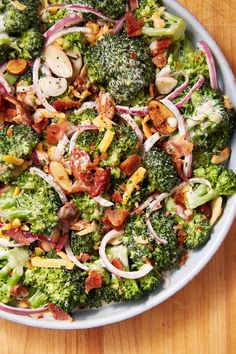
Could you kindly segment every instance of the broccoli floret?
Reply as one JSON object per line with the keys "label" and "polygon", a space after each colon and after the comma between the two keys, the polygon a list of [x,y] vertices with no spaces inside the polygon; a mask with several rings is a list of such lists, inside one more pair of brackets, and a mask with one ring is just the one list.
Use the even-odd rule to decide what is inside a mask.
{"label": "broccoli floret", "polygon": [[11,290],[14,286],[18,284],[23,275],[24,270],[27,266],[29,259],[29,253],[26,249],[22,248],[16,248],[11,250],[1,249],[0,252],[0,302],[7,303],[11,302],[12,298],[11,294]]}
{"label": "broccoli floret", "polygon": [[81,219],[90,222],[94,220],[101,220],[101,218],[103,214],[103,209],[96,201],[92,199],[86,194],[81,194],[73,197],[73,200],[75,204],[77,209],[80,211],[81,215]]}
{"label": "broccoli floret", "polygon": [[82,112],[82,113],[78,115],[76,112],[76,110],[71,112],[70,113],[68,118],[72,124],[73,123],[74,125],[78,125],[82,123],[82,122],[85,123],[91,124],[93,120],[97,117],[98,114],[96,110],[94,109],[86,109],[86,110]]}
{"label": "broccoli floret", "polygon": [[[145,19],[145,25],[142,29],[142,32],[145,36],[161,38],[166,37],[171,38],[173,42],[178,41],[184,39],[185,34],[186,24],[184,20],[164,10],[158,4],[156,0],[140,0],[139,3],[139,8],[135,12],[136,17],[140,19]],[[162,20],[166,27],[158,29],[154,28],[153,16],[157,16]]]}
{"label": "broccoli floret", "polygon": [[161,283],[163,278],[161,272],[155,267],[150,273],[143,277],[138,280],[139,284],[140,287],[143,292],[150,292],[156,289],[159,284]]}
{"label": "broccoli floret", "polygon": [[82,33],[77,33],[79,32],[75,33],[69,34],[63,37],[63,42],[61,46],[64,51],[72,50],[74,52],[78,52],[80,53],[84,51],[86,47],[86,42],[84,37]]}
{"label": "broccoli floret", "polygon": [[22,36],[17,39],[18,50],[12,53],[11,56],[12,58],[19,57],[27,60],[31,60],[35,58],[43,47],[44,42],[42,34],[36,28],[32,28],[23,33]]}
{"label": "broccoli floret", "polygon": [[57,224],[58,220],[57,213],[60,206],[59,197],[51,186],[41,178],[28,172],[24,172],[14,183],[15,186],[19,187],[20,193],[16,197],[14,193],[11,189],[11,193],[1,196],[0,209],[0,217],[7,221],[11,221],[17,218],[26,223],[30,227],[30,231],[35,234],[50,234]]}
{"label": "broccoli floret", "polygon": [[71,271],[61,268],[62,269],[50,268],[33,268],[32,270],[28,269],[25,273],[24,280],[24,285],[32,287],[37,289],[47,297],[49,302],[51,302],[57,306],[58,306],[67,312],[73,311],[76,306],[80,304],[84,305],[84,300],[87,296],[84,291],[84,281],[85,273],[78,269]]}
{"label": "broccoli floret", "polygon": [[43,293],[39,290],[34,291],[34,289],[31,290],[33,290],[33,294],[30,294],[30,298],[29,296],[28,301],[33,308],[40,308],[44,306],[48,301],[48,297]]}
{"label": "broccoli floret", "polygon": [[81,252],[82,253],[86,253],[90,255],[91,256],[97,256],[98,254],[98,249],[100,242],[101,238],[101,234],[98,228],[97,229],[87,235],[79,236],[76,231],[73,231],[71,235],[70,241],[71,243],[71,247],[74,254],[79,256]]}
{"label": "broccoli floret", "polygon": [[235,114],[234,110],[224,108],[224,98],[221,93],[210,88],[210,87],[205,86],[201,89],[194,93],[191,100],[192,112],[183,113],[185,118],[190,137],[197,148],[207,151],[216,152],[222,150],[229,145],[235,124]]}
{"label": "broccoli floret", "polygon": [[177,174],[170,156],[166,153],[158,148],[153,148],[148,152],[144,154],[143,159],[143,163],[144,167],[147,171],[149,184],[149,189],[151,193],[156,190],[160,192],[169,192],[178,184],[179,180]]}
{"label": "broccoli floret", "polygon": [[[12,157],[20,159],[26,159],[30,158],[33,149],[39,141],[39,137],[31,127],[22,125],[14,125],[9,128],[4,128],[0,133],[0,182],[8,182],[13,179],[17,176],[18,167],[7,161],[7,157]],[[8,132],[10,128],[10,133]]]}
{"label": "broccoli floret", "polygon": [[201,247],[204,246],[209,239],[210,235],[210,226],[209,219],[204,214],[198,213],[195,210],[193,217],[190,221],[187,222],[182,219],[181,218],[180,224],[182,225],[183,229],[186,234],[184,241],[184,244],[187,249],[196,249]]}
{"label": "broccoli floret", "polygon": [[182,254],[181,248],[179,247],[177,233],[175,229],[177,223],[174,216],[167,214],[165,209],[158,211],[153,213],[150,218],[153,228],[157,235],[162,239],[167,241],[167,245],[159,244],[156,246],[152,255],[159,269],[163,271],[167,271],[175,269],[179,267],[179,261]]}
{"label": "broccoli floret", "polygon": [[2,17],[3,17],[0,21],[3,22],[3,26],[1,26],[2,31],[6,31],[6,32],[14,34],[17,33],[21,33],[28,29],[31,26],[32,22],[32,18],[30,14],[27,10],[28,9],[22,10],[20,10],[12,6]]}
{"label": "broccoli floret", "polygon": [[78,148],[87,152],[88,153],[92,153],[99,144],[99,143],[102,139],[103,135],[102,133],[98,134],[97,133],[96,131],[85,131],[81,133],[77,139],[76,144]]}
{"label": "broccoli floret", "polygon": [[[136,38],[129,39],[126,34],[122,33],[121,34],[113,35],[110,34],[103,36],[103,38],[94,45],[89,47],[85,54],[85,64],[88,65],[88,69],[89,77],[91,82],[97,82],[109,91],[118,103],[128,103],[140,94],[155,78],[155,72],[153,64],[150,58],[148,47],[140,39]],[[133,52],[135,55],[131,55]]]}

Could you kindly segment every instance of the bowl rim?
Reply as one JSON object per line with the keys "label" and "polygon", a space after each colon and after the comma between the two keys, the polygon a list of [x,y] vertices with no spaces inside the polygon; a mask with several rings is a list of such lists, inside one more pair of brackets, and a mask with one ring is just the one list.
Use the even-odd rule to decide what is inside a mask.
{"label": "bowl rim", "polygon": [[[94,328],[119,322],[136,316],[160,304],[174,295],[179,291],[193,279],[206,265],[215,254],[223,242],[233,222],[236,215],[236,195],[230,198],[230,207],[227,214],[222,217],[225,221],[220,232],[220,234],[210,250],[201,260],[201,262],[191,269],[189,270],[188,274],[168,291],[168,289],[158,294],[158,298],[152,297],[147,303],[143,302],[143,306],[133,307],[132,306],[126,311],[121,311],[117,314],[113,314],[103,317],[99,316],[94,320],[89,319],[82,322],[82,323],[78,320],[71,322],[67,322],[44,319],[38,320],[34,318],[10,314],[0,310],[0,317],[4,319],[9,320],[16,323],[38,328],[62,330],[70,330]],[[230,86],[232,87],[232,91],[236,91],[236,81],[232,70],[224,54],[208,31],[192,13],[176,0],[165,0],[166,4],[170,3],[172,9],[192,22],[193,26],[199,28],[200,33],[208,44],[230,81]]]}

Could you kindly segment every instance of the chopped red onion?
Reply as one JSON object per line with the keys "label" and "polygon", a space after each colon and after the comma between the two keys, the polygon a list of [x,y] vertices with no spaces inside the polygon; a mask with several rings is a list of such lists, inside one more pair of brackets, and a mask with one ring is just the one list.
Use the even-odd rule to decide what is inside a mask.
{"label": "chopped red onion", "polygon": [[149,214],[146,214],[145,219],[146,224],[150,233],[154,239],[155,239],[157,243],[165,245],[168,243],[166,240],[162,239],[158,236],[153,228],[152,224],[151,223]]}
{"label": "chopped red onion", "polygon": [[133,107],[119,106],[120,105],[116,106],[116,109],[118,113],[122,113],[126,114],[135,115],[146,116],[148,113],[148,107]]}
{"label": "chopped red onion", "polygon": [[39,71],[41,63],[41,61],[40,57],[37,57],[35,60],[33,67],[33,83],[35,92],[42,105],[43,106],[50,112],[57,112],[55,108],[49,104],[41,90],[40,86],[39,85]]}
{"label": "chopped red onion", "polygon": [[100,196],[96,196],[98,197],[94,197],[93,200],[97,202],[100,206],[105,207],[110,207],[114,205],[114,203],[105,199]]}
{"label": "chopped red onion", "polygon": [[4,74],[7,68],[7,64],[9,64],[7,62],[3,64],[0,66],[0,71],[3,75]]}
{"label": "chopped red onion", "polygon": [[206,58],[207,63],[209,71],[210,80],[211,86],[213,89],[218,90],[218,82],[216,68],[214,59],[211,51],[209,47],[205,41],[199,41],[198,44],[199,49],[203,52]]}
{"label": "chopped red onion", "polygon": [[193,155],[194,154],[190,153],[186,155],[184,161],[183,171],[185,176],[187,177],[185,178],[190,178],[192,174],[192,167],[193,159]]}
{"label": "chopped red onion", "polygon": [[56,148],[51,157],[51,160],[58,161],[59,161],[63,158],[66,148],[66,147],[69,142],[69,140],[66,134],[64,134],[63,138],[60,140]]}
{"label": "chopped red onion", "polygon": [[60,198],[62,203],[64,204],[67,202],[67,198],[60,186],[56,183],[51,175],[47,174],[41,170],[35,167],[31,167],[33,168],[30,168],[30,172],[33,174],[37,175],[42,178],[49,184],[51,185],[51,187],[55,189],[55,190],[58,194]]}
{"label": "chopped red onion", "polygon": [[49,37],[49,38],[45,44],[45,47],[49,46],[51,44],[56,40],[59,38],[60,38],[71,33],[81,32],[86,33],[91,33],[91,29],[84,27],[70,27],[72,28],[68,28],[55,33]]}
{"label": "chopped red onion", "polygon": [[112,265],[106,254],[106,247],[108,242],[113,238],[121,236],[123,233],[123,231],[120,231],[112,230],[106,234],[103,238],[100,245],[99,250],[99,255],[105,266],[109,271],[117,276],[127,279],[138,279],[148,274],[153,268],[150,264],[144,264],[140,270],[131,272],[121,270]]}
{"label": "chopped red onion", "polygon": [[65,27],[69,27],[70,26],[78,23],[82,21],[83,20],[82,16],[77,15],[79,14],[72,13],[70,14],[59,21],[46,31],[43,35],[46,40],[47,40],[55,33],[59,31]]}
{"label": "chopped red onion", "polygon": [[80,262],[73,253],[70,245],[69,240],[67,240],[67,242],[65,246],[65,251],[67,255],[70,260],[71,261],[79,268],[83,270],[88,271],[89,269],[89,268]]}
{"label": "chopped red onion", "polygon": [[82,13],[90,13],[107,21],[112,23],[116,23],[116,20],[114,20],[106,16],[102,13],[98,11],[90,6],[78,5],[72,5],[66,4],[68,5],[60,4],[56,4],[52,5],[48,5],[47,9],[54,8],[69,9],[74,11],[78,11]]}
{"label": "chopped red onion", "polygon": [[162,100],[159,101],[162,103],[171,111],[176,119],[177,119],[179,132],[181,134],[187,134],[187,130],[186,125],[184,119],[176,106],[171,101],[166,98]]}
{"label": "chopped red onion", "polygon": [[137,124],[133,118],[128,114],[120,114],[120,117],[126,121],[131,127],[135,132],[138,138],[140,144],[142,145],[144,137],[142,132]]}
{"label": "chopped red onion", "polygon": [[184,98],[176,104],[176,107],[179,109],[183,107],[192,97],[195,91],[196,91],[201,88],[205,81],[205,78],[201,75],[200,75],[198,80],[196,84],[195,84]]}
{"label": "chopped red onion", "polygon": [[2,238],[1,236],[0,241],[0,246],[3,247],[13,248],[18,247],[22,247],[23,245],[19,243],[16,243],[12,241],[10,241],[5,238]]}
{"label": "chopped red onion", "polygon": [[46,152],[37,150],[38,149],[33,149],[32,156],[33,154],[33,161],[35,165],[43,165],[48,163],[49,161],[48,154],[47,156]]}
{"label": "chopped red onion", "polygon": [[165,199],[169,197],[169,194],[167,193],[163,193],[161,194],[156,196],[154,200],[152,201],[148,207],[149,212],[152,212],[158,210],[161,206],[161,202]]}
{"label": "chopped red onion", "polygon": [[34,86],[32,85],[28,85],[30,86],[16,86],[16,93],[23,93],[34,90]]}
{"label": "chopped red onion", "polygon": [[144,146],[144,151],[147,152],[155,145],[157,141],[161,139],[164,136],[161,136],[158,132],[154,134],[148,138],[145,142],[143,146]]}
{"label": "chopped red onion", "polygon": [[83,103],[80,108],[74,111],[74,114],[79,115],[80,115],[85,111],[88,109],[97,109],[97,103],[94,101],[90,101]]}
{"label": "chopped red onion", "polygon": [[123,27],[125,22],[125,18],[123,16],[116,24],[113,30],[113,34],[117,34],[121,31]]}
{"label": "chopped red onion", "polygon": [[10,86],[6,80],[3,75],[0,75],[0,82],[3,86],[5,89],[7,93],[8,94],[10,94],[11,95],[13,91],[12,87]]}
{"label": "chopped red onion", "polygon": [[141,212],[147,208],[148,206],[149,208],[150,203],[154,201],[153,200],[160,194],[156,194],[149,196],[139,207],[134,210],[131,214],[137,214]]}
{"label": "chopped red onion", "polygon": [[5,312],[17,315],[29,315],[36,314],[44,312],[48,310],[48,306],[47,305],[41,308],[33,309],[19,308],[6,305],[7,304],[0,303],[0,310]]}
{"label": "chopped red onion", "polygon": [[171,101],[175,99],[177,97],[187,88],[189,83],[189,79],[188,75],[183,72],[177,72],[172,75],[175,76],[183,75],[185,79],[185,82],[174,90],[174,91],[167,96],[166,95],[166,99],[169,99]]}

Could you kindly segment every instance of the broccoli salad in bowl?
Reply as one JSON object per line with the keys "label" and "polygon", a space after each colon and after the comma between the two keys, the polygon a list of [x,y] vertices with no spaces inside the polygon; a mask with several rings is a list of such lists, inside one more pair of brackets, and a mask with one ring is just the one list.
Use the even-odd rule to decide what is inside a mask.
{"label": "broccoli salad in bowl", "polygon": [[157,289],[165,280],[167,274],[183,266],[193,250],[203,248],[210,238],[212,229],[222,214],[227,197],[236,193],[236,173],[227,167],[231,152],[230,143],[235,124],[235,112],[229,98],[219,90],[218,79],[213,56],[207,44],[200,40],[196,48],[187,37],[185,21],[170,12],[157,0],[107,0],[15,1],[1,0],[0,5],[0,190],[0,310],[13,314],[41,317],[50,316],[57,320],[72,320],[74,312],[92,308],[99,308],[105,304],[135,300]]}

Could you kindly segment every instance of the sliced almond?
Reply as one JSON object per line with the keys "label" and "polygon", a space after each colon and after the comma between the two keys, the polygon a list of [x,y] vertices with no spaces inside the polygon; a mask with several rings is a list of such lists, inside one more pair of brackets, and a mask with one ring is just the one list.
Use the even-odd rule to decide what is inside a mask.
{"label": "sliced almond", "polygon": [[212,211],[212,215],[210,221],[210,226],[213,226],[221,215],[222,213],[222,207],[223,201],[222,197],[218,196],[212,201],[211,205]]}
{"label": "sliced almond", "polygon": [[51,161],[49,165],[49,171],[52,176],[57,184],[66,192],[68,192],[71,190],[72,186],[72,182],[69,178],[63,165],[59,162],[55,161]]}
{"label": "sliced almond", "polygon": [[41,89],[42,92],[48,97],[56,97],[62,95],[67,89],[67,80],[64,78],[44,77],[39,80],[39,85]]}
{"label": "sliced almond", "polygon": [[50,44],[45,50],[45,54],[46,62],[52,72],[57,76],[63,78],[68,78],[72,77],[73,73],[73,70],[72,65],[68,57],[61,48],[56,45]]}
{"label": "sliced almond", "polygon": [[221,153],[216,155],[216,154],[212,156],[211,162],[214,164],[220,164],[225,161],[229,159],[231,152],[231,151],[228,147],[226,148],[220,152]]}
{"label": "sliced almond", "polygon": [[158,92],[162,95],[166,95],[170,93],[178,84],[178,82],[175,78],[171,77],[161,77],[156,79],[156,85]]}

